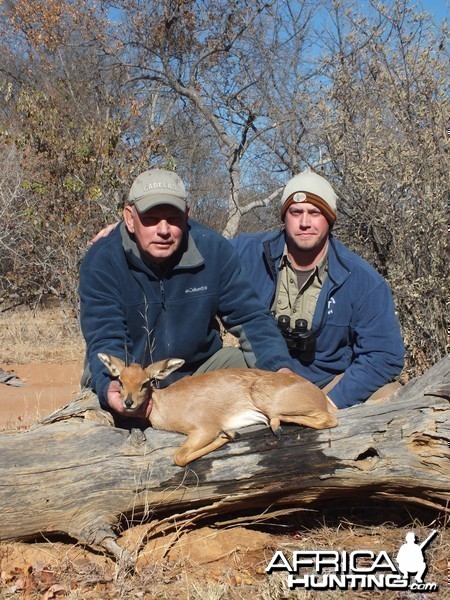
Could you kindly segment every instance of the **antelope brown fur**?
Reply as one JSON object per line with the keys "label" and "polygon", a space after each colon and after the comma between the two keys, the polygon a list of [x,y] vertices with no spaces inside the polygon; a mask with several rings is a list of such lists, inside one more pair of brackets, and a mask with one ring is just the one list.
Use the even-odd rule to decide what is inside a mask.
{"label": "antelope brown fur", "polygon": [[164,389],[157,389],[151,384],[152,380],[162,380],[184,364],[183,359],[166,359],[143,368],[137,364],[126,365],[122,360],[107,354],[98,354],[113,376],[119,378],[124,409],[134,410],[147,401],[151,402],[150,423],[153,428],[185,434],[188,438],[174,454],[174,462],[181,467],[234,439],[236,429],[261,422],[269,426],[278,439],[281,433],[280,422],[294,423],[317,429],[331,428],[337,425],[337,419],[328,412],[326,397],[318,387],[294,373],[280,373],[251,369],[230,369],[213,371],[181,379]]}

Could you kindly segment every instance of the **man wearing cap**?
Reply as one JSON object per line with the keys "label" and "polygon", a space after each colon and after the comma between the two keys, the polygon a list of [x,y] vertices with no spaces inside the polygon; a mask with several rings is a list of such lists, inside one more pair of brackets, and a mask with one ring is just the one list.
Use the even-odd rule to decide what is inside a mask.
{"label": "man wearing cap", "polygon": [[[248,282],[237,253],[224,237],[188,219],[185,187],[177,174],[161,169],[152,169],[139,175],[131,186],[128,201],[123,211],[123,221],[108,235],[91,246],[81,266],[79,284],[81,326],[86,342],[86,369],[81,383],[95,390],[102,405],[125,416],[145,416],[124,411],[120,398],[119,382],[113,379],[98,357],[98,353],[109,353],[129,363],[136,362],[144,365],[170,357],[185,359],[185,365],[166,380],[165,385],[183,376],[220,368],[249,366],[268,370],[293,369],[295,365],[273,319]],[[220,318],[225,328],[239,338],[240,348],[223,348],[216,316]]]}
{"label": "man wearing cap", "polygon": [[295,332],[289,331],[287,337],[291,355],[295,360],[295,371],[324,389],[329,399],[338,408],[345,408],[365,401],[369,398],[386,398],[400,386],[393,382],[403,368],[404,347],[390,289],[383,277],[364,260],[349,250],[331,234],[336,218],[336,193],[326,179],[312,172],[303,172],[287,182],[282,195],[281,219],[285,226],[276,233],[243,234],[232,241],[240,256],[244,267],[265,306],[269,307],[282,328],[285,317],[289,317],[292,330],[297,319],[306,319],[307,331],[299,342],[295,341]]}

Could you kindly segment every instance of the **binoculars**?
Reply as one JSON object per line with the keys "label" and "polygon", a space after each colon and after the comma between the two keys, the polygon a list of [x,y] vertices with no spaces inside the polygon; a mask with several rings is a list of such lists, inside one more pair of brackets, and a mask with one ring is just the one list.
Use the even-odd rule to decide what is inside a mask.
{"label": "binoculars", "polygon": [[316,344],[316,337],[315,333],[307,329],[307,320],[303,319],[299,319],[295,320],[294,327],[291,327],[291,320],[289,316],[285,315],[280,315],[277,320],[278,327],[285,340],[291,354],[302,362],[307,363],[311,363],[314,359]]}

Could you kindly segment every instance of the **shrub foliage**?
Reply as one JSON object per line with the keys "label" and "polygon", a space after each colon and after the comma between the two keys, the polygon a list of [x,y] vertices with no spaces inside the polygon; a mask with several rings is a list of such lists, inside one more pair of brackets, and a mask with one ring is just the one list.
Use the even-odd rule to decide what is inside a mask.
{"label": "shrub foliage", "polygon": [[376,4],[281,1],[233,3],[223,0],[125,1],[118,7],[107,1],[23,0],[3,3],[0,11],[0,292],[4,307],[19,302],[36,304],[48,293],[77,304],[77,272],[88,241],[104,224],[117,220],[125,193],[136,174],[154,164],[176,169],[189,185],[191,215],[230,237],[243,230],[276,228],[281,186],[292,175],[309,166],[330,179],[339,194],[339,217],[335,235],[374,265],[390,281],[407,345],[407,372],[418,375],[448,351],[446,313],[448,298],[447,252],[448,130],[448,100],[444,94],[448,59],[445,28],[404,0]]}

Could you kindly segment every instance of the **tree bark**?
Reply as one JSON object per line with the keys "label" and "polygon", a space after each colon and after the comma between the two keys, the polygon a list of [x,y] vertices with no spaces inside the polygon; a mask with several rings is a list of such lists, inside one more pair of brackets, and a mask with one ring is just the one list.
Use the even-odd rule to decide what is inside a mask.
{"label": "tree bark", "polygon": [[172,515],[216,515],[253,508],[281,507],[287,511],[295,507],[311,507],[330,502],[383,499],[387,502],[418,505],[449,513],[450,489],[450,357],[446,356],[423,376],[409,383],[386,403],[368,403],[339,412],[339,425],[333,429],[318,431],[296,426],[283,426],[282,442],[277,442],[268,428],[253,427],[242,430],[239,439],[183,468],[173,465],[172,455],[185,436],[151,429],[127,429],[111,426],[109,414],[101,410],[94,394],[87,394],[48,417],[28,432],[5,432],[0,435],[0,508],[2,519],[0,534],[1,540],[25,540],[55,533],[67,534],[88,545],[106,547],[119,556],[115,527],[124,516],[129,523]]}

